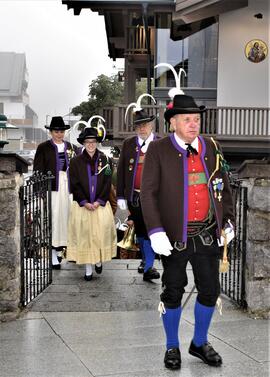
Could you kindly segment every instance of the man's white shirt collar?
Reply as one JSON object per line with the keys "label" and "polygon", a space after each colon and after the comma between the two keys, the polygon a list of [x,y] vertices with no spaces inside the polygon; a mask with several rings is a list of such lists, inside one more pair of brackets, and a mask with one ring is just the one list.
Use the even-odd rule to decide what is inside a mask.
{"label": "man's white shirt collar", "polygon": [[154,140],[154,135],[155,134],[151,133],[148,138],[144,141],[143,139],[138,136],[138,142],[140,146],[145,142],[145,144],[141,149],[143,153],[146,153],[147,150],[150,143],[150,142]]}
{"label": "man's white shirt collar", "polygon": [[[177,143],[181,148],[186,150],[187,149],[187,145],[185,144],[186,142],[181,139],[176,133],[174,133],[174,137]],[[194,141],[190,145],[198,151],[199,144],[199,140],[197,136]]]}

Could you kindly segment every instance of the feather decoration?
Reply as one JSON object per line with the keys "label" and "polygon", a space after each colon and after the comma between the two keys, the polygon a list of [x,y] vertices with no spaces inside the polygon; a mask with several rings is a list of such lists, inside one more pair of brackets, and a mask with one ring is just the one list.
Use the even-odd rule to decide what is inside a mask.
{"label": "feather decoration", "polygon": [[[102,120],[105,124],[105,120],[102,116],[98,115],[91,116],[87,123],[87,127],[92,127],[97,129],[98,130],[98,134],[99,136],[103,136],[102,139],[102,143],[105,139],[106,135],[106,131],[104,126],[101,122]],[[97,125],[97,127],[93,127],[92,125],[92,121],[95,119],[99,119]]]}
{"label": "feather decoration", "polygon": [[83,128],[87,127],[87,122],[86,122],[82,120],[81,120],[77,122],[69,129],[71,130],[69,130],[71,135],[72,135],[74,139],[77,139],[78,138],[81,131],[79,129],[79,125],[82,124],[86,127]]}
{"label": "feather decoration", "polygon": [[154,68],[162,67],[163,66],[169,68],[173,73],[175,79],[176,87],[170,89],[168,93],[170,98],[173,99],[175,95],[181,95],[185,94],[184,92],[181,88],[181,76],[183,72],[186,77],[186,73],[184,69],[182,68],[179,69],[179,71],[178,75],[175,69],[171,64],[167,63],[158,63]]}
{"label": "feather decoration", "polygon": [[137,102],[133,102],[129,104],[126,110],[125,115],[125,123],[127,123],[127,116],[130,109],[131,108],[133,107],[133,113],[137,112],[142,110],[141,103],[142,99],[145,97],[150,97],[153,101],[155,105],[156,103],[156,102],[155,98],[151,95],[147,93],[144,93],[138,97]]}

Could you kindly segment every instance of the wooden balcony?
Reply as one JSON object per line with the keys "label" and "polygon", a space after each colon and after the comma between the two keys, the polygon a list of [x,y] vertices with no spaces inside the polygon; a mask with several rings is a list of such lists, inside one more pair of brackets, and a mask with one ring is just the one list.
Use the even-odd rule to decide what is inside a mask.
{"label": "wooden balcony", "polygon": [[[214,136],[221,144],[225,153],[232,155],[238,156],[247,154],[248,158],[262,157],[269,155],[270,139],[270,108],[238,108],[218,107],[216,108],[208,108],[202,119],[201,134],[207,136]],[[127,105],[121,104],[114,107],[106,108],[102,110],[101,115],[106,119],[106,126],[108,134],[112,135],[115,144],[121,145],[123,139],[134,134],[134,130],[132,126],[132,115],[130,110],[126,124],[124,120]],[[156,115],[156,124],[155,131],[162,137],[169,133],[168,126],[164,120],[164,107],[154,106],[144,106],[150,115]]]}
{"label": "wooden balcony", "polygon": [[[147,54],[147,43],[146,39],[145,30],[143,26],[137,26],[139,27],[133,26],[128,26],[127,29],[126,50],[126,54]],[[154,27],[149,27],[150,39],[150,45],[151,55],[155,54],[154,53],[154,34],[155,30]]]}

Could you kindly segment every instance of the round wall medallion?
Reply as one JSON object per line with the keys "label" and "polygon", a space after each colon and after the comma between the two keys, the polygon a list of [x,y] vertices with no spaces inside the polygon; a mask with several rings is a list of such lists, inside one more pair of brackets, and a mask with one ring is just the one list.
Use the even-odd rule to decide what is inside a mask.
{"label": "round wall medallion", "polygon": [[264,60],[267,56],[268,52],[268,48],[265,42],[259,39],[253,39],[246,44],[245,49],[245,54],[248,60],[254,63],[258,63]]}

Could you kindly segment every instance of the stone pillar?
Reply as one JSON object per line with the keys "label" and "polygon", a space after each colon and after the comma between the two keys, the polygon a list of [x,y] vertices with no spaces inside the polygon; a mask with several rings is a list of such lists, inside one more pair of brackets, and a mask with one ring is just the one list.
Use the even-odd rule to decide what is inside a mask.
{"label": "stone pillar", "polygon": [[0,173],[0,261],[0,308],[1,320],[13,318],[18,314],[20,299],[20,225],[19,188],[22,182],[22,179],[18,173],[8,175],[6,174]]}
{"label": "stone pillar", "polygon": [[239,169],[239,178],[243,179],[244,185],[248,187],[248,204],[247,225],[246,272],[246,299],[249,312],[255,316],[262,317],[268,317],[270,306],[270,289],[269,285],[270,279],[270,164],[266,161],[262,161],[250,160],[243,163]]}
{"label": "stone pillar", "polygon": [[13,153],[4,153],[0,155],[0,320],[3,321],[16,318],[20,310],[21,265],[20,250],[20,214],[19,189],[23,182],[23,177],[21,173],[27,171],[27,162]]}

